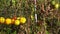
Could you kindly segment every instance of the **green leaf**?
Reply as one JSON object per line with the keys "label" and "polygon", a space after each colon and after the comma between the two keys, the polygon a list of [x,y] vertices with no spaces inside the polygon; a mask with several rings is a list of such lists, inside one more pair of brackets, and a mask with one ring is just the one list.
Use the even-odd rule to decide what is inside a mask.
{"label": "green leaf", "polygon": [[11,29],[9,28],[7,28],[7,33],[6,31],[7,34],[11,33]]}
{"label": "green leaf", "polygon": [[45,33],[46,31],[46,34],[50,34],[49,33],[46,29]]}
{"label": "green leaf", "polygon": [[15,31],[11,34],[16,34],[16,31]]}

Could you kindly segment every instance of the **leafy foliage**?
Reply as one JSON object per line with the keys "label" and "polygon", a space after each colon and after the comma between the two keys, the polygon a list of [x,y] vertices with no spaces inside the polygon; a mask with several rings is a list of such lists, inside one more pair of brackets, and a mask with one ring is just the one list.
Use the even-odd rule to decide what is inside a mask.
{"label": "leafy foliage", "polygon": [[[6,34],[17,34],[20,33],[20,34],[26,33],[26,34],[40,34],[42,30],[43,33],[46,30],[46,34],[48,34],[52,32],[52,33],[58,33],[58,32],[54,32],[58,30],[58,26],[60,28],[60,0],[37,0],[37,4],[36,4],[36,13],[37,13],[38,21],[36,24],[34,15],[35,16],[35,4],[34,4],[34,0],[0,0],[0,18],[1,16],[6,18],[8,18],[8,17],[11,18],[14,17],[15,15],[16,17],[23,16],[27,18],[27,23],[24,24],[22,24],[18,26],[15,26],[15,25],[5,25],[5,24],[0,24],[0,30],[1,32],[0,32],[2,34],[3,33],[3,34],[6,33]],[[56,4],[59,4],[59,7],[57,9],[55,8]],[[33,18],[31,19],[31,17],[30,16],[33,15]],[[52,1],[55,1],[55,4]],[[53,32],[49,30],[53,30]],[[45,27],[45,30],[44,30]],[[32,20],[32,19],[34,19]],[[52,3],[53,3],[53,4]],[[54,4],[54,5],[53,5]]]}

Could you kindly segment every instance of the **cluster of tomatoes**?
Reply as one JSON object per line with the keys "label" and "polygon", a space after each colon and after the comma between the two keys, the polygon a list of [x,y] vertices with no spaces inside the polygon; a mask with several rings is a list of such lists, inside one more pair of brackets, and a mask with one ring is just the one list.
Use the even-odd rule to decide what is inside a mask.
{"label": "cluster of tomatoes", "polygon": [[0,22],[1,24],[5,24],[10,25],[10,24],[19,25],[22,23],[22,24],[26,23],[26,18],[25,17],[21,17],[13,18],[8,18],[0,17]]}
{"label": "cluster of tomatoes", "polygon": [[54,8],[59,8],[60,6],[60,4],[54,0],[52,2],[52,4],[56,7]]}

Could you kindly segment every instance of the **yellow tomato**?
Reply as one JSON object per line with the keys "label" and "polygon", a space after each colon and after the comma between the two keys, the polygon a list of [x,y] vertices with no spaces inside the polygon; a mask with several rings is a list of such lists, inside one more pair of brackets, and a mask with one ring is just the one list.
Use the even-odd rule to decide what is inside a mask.
{"label": "yellow tomato", "polygon": [[6,19],[6,24],[8,25],[12,23],[12,20],[9,18]]}
{"label": "yellow tomato", "polygon": [[21,17],[20,20],[21,23],[25,23],[26,22],[26,18],[25,17]]}
{"label": "yellow tomato", "polygon": [[55,4],[55,8],[59,8],[59,4]]}
{"label": "yellow tomato", "polygon": [[0,17],[0,22],[3,23],[5,22],[5,18],[4,17]]}
{"label": "yellow tomato", "polygon": [[15,25],[20,25],[20,21],[19,20],[15,20]]}

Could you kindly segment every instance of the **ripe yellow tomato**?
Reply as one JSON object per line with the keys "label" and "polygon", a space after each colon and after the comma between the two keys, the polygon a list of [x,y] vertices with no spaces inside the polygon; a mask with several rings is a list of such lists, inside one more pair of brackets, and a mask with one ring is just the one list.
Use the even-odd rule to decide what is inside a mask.
{"label": "ripe yellow tomato", "polygon": [[59,3],[55,4],[55,8],[59,8],[59,4],[57,4]]}
{"label": "ripe yellow tomato", "polygon": [[12,23],[11,19],[9,18],[6,19],[6,24],[8,25]]}
{"label": "ripe yellow tomato", "polygon": [[15,25],[20,25],[20,21],[18,19],[16,20],[15,21]]}
{"label": "ripe yellow tomato", "polygon": [[20,20],[21,23],[25,23],[26,22],[26,18],[25,17],[21,17]]}
{"label": "ripe yellow tomato", "polygon": [[0,17],[0,22],[3,23],[5,22],[5,18],[4,17]]}

